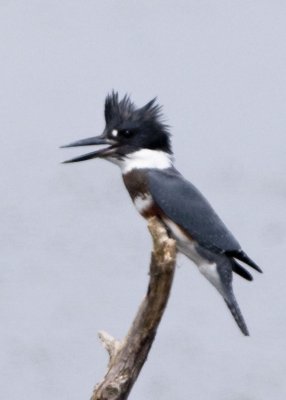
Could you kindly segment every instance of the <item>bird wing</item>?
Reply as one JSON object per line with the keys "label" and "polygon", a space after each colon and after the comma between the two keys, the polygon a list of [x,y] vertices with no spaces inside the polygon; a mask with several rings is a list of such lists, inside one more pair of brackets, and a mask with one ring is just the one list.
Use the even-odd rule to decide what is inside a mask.
{"label": "bird wing", "polygon": [[189,182],[174,168],[170,168],[166,170],[148,170],[148,179],[151,195],[155,203],[162,211],[165,215],[178,225],[188,234],[202,246],[217,253],[224,253],[230,251],[240,251],[241,247],[238,242],[229,231],[208,202],[195,186]]}

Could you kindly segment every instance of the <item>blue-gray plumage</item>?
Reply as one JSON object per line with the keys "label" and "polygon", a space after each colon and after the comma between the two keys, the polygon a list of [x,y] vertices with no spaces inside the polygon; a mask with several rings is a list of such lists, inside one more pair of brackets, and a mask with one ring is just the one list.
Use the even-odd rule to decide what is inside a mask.
{"label": "blue-gray plumage", "polygon": [[[174,168],[170,168],[167,170],[152,170],[148,171],[148,176],[150,192],[154,200],[169,218],[179,225],[204,247],[217,253],[236,250],[239,251],[241,247],[238,242],[229,231],[208,202],[195,186],[188,181]],[[174,196],[176,200],[174,203]]]}
{"label": "blue-gray plumage", "polygon": [[102,135],[92,138],[81,140],[64,147],[68,147],[105,144],[107,147],[73,159],[66,162],[76,162],[96,158],[103,158],[118,165],[121,169],[124,182],[135,206],[142,216],[148,218],[154,215],[161,220],[166,227],[170,236],[176,239],[178,251],[185,255],[195,263],[200,271],[218,291],[223,297],[234,318],[241,330],[245,335],[249,334],[247,327],[233,293],[232,284],[232,271],[248,280],[252,280],[251,274],[241,265],[240,261],[261,272],[260,268],[243,252],[239,243],[227,228],[201,193],[174,168],[168,127],[161,120],[161,109],[154,99],[141,108],[136,108],[127,95],[120,101],[117,93],[113,93],[106,98],[105,107],[106,126]]}
{"label": "blue-gray plumage", "polygon": [[[154,201],[164,214],[168,218],[180,227],[195,243],[195,250],[205,259],[216,264],[221,286],[222,287],[218,288],[216,282],[212,282],[221,293],[240,328],[245,335],[249,334],[245,323],[234,296],[232,288],[232,269],[247,279],[252,280],[251,275],[241,266],[236,262],[233,256],[235,254],[239,257],[243,253],[240,245],[215,212],[209,203],[193,184],[188,181],[174,168],[166,170],[149,170],[147,173],[150,193]],[[250,265],[259,271],[259,268],[249,259]],[[186,250],[180,249],[185,255],[190,256]],[[180,248],[179,238],[176,239]]]}

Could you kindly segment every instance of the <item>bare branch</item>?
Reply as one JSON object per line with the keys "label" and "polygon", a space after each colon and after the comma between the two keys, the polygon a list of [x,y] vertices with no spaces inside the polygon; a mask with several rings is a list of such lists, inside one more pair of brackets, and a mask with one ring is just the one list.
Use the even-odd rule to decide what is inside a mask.
{"label": "bare branch", "polygon": [[99,332],[100,338],[109,355],[108,371],[103,379],[95,388],[91,400],[123,400],[127,399],[131,389],[137,378],[144,364],[155,337],[160,321],[168,301],[174,275],[176,258],[176,245],[175,241],[169,238],[163,225],[154,217],[149,220],[148,226],[153,239],[153,249],[150,266],[150,280],[146,296],[140,306],[136,316],[128,333],[124,339],[120,342],[116,340],[106,332]]}

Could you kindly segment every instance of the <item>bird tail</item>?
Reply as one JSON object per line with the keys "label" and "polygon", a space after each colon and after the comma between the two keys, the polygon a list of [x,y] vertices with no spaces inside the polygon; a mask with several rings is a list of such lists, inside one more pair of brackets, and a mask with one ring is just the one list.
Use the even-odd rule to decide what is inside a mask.
{"label": "bird tail", "polygon": [[241,312],[238,304],[233,294],[227,298],[224,298],[225,301],[237,324],[242,332],[245,336],[249,336],[249,332],[245,321]]}
{"label": "bird tail", "polygon": [[233,251],[228,251],[225,253],[229,256],[239,260],[243,262],[253,268],[257,271],[261,273],[262,273],[262,271],[260,267],[242,250],[235,250]]}
{"label": "bird tail", "polygon": [[233,258],[231,260],[232,268],[233,272],[234,272],[239,275],[245,279],[249,281],[252,281],[253,279],[252,275],[243,267]]}

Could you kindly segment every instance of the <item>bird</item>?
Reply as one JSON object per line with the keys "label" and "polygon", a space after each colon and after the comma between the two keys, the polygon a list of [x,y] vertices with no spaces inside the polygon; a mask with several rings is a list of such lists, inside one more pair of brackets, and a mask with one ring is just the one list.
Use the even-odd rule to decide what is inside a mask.
{"label": "bird", "polygon": [[156,216],[164,225],[169,236],[176,240],[177,251],[183,254],[195,264],[200,272],[217,290],[224,300],[239,328],[245,336],[249,336],[249,331],[234,294],[232,283],[233,272],[250,281],[254,279],[245,266],[251,267],[258,272],[263,272],[260,268],[242,249],[241,245],[222,221],[209,202],[197,188],[186,179],[182,175],[174,166],[174,158],[172,150],[170,127],[166,124],[162,109],[156,97],[141,107],[137,107],[128,94],[120,98],[119,93],[113,90],[105,99],[104,113],[106,125],[101,135],[76,141],[61,147],[65,148],[82,146],[105,145],[99,149],[63,162],[64,164],[84,161],[98,158],[106,160],[120,167],[125,186],[138,212],[146,219]]}

